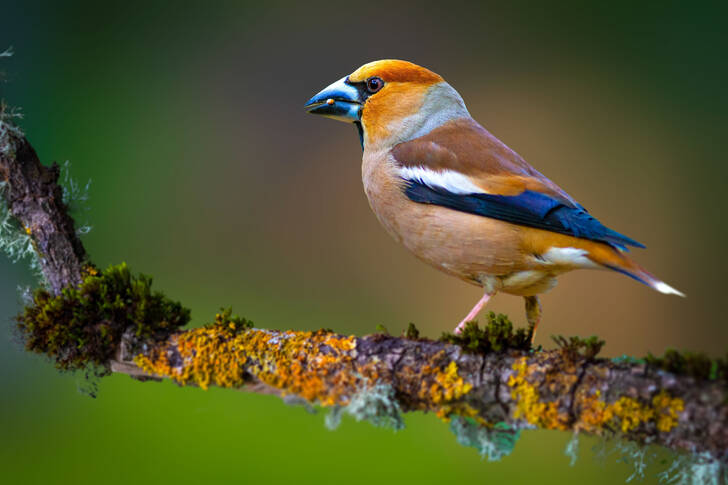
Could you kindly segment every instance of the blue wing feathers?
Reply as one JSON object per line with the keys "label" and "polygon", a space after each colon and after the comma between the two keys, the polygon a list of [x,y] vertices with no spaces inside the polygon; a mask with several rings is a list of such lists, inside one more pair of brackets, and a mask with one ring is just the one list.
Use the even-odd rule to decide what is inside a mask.
{"label": "blue wing feathers", "polygon": [[480,193],[466,194],[456,194],[439,187],[432,187],[415,180],[405,180],[405,195],[414,202],[438,205],[461,211],[527,226],[551,231],[581,238],[604,242],[626,251],[626,246],[645,248],[642,244],[603,225],[593,217],[580,205],[568,205],[545,194],[527,190],[516,196],[493,195]]}

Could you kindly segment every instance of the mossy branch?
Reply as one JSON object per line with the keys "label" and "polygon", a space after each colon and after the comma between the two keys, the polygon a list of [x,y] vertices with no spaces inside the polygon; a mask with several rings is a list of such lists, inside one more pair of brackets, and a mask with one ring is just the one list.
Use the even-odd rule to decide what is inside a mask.
{"label": "mossy branch", "polygon": [[182,385],[233,387],[296,397],[325,406],[348,406],[354,397],[376,386],[387,386],[401,411],[432,411],[443,419],[466,418],[488,429],[507,429],[512,433],[528,428],[567,430],[591,434],[618,435],[635,442],[659,444],[671,449],[707,452],[716,457],[725,457],[728,441],[726,393],[725,382],[666,372],[647,363],[621,362],[579,354],[565,348],[543,351],[504,348],[499,352],[469,353],[462,346],[445,342],[375,334],[363,337],[345,336],[324,330],[313,332],[256,329],[222,311],[211,325],[172,334],[166,341],[149,345],[128,335],[111,369],[142,378],[167,377]]}
{"label": "mossy branch", "polygon": [[462,337],[446,335],[438,341],[420,338],[413,325],[402,338],[381,333],[362,337],[345,336],[326,330],[314,332],[255,329],[250,323],[223,310],[209,326],[180,331],[190,316],[182,306],[150,290],[151,279],[132,276],[124,265],[99,273],[89,262],[63,202],[57,166],[43,167],[31,146],[18,129],[0,118],[0,183],[6,184],[0,200],[31,238],[49,288],[36,291],[34,301],[17,319],[28,349],[51,356],[60,369],[82,369],[94,366],[144,379],[170,378],[181,385],[216,386],[276,394],[291,400],[332,407],[332,425],[342,412],[397,428],[402,426],[401,411],[430,411],[451,424],[460,441],[478,447],[484,455],[494,459],[508,453],[522,429],[535,428],[564,430],[606,436],[618,436],[637,444],[657,444],[720,464],[728,461],[728,363],[693,355],[669,354],[665,359],[605,359],[596,357],[603,343],[597,339],[557,338],[558,349],[546,351],[531,349],[529,336],[522,330],[515,331],[506,317],[491,315],[483,328],[470,324]]}

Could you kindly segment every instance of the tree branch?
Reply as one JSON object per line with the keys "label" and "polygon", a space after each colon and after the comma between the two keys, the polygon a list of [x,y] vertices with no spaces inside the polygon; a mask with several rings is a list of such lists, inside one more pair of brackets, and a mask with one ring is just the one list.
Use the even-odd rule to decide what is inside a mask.
{"label": "tree branch", "polygon": [[55,162],[49,168],[42,165],[35,151],[19,129],[3,119],[4,110],[0,108],[0,181],[4,181],[7,185],[4,195],[10,213],[32,238],[42,273],[54,294],[58,294],[65,286],[77,286],[81,281],[82,269],[87,258],[85,250],[76,233],[73,219],[69,216],[63,200],[63,190],[58,184],[60,169]]}
{"label": "tree branch", "polygon": [[[599,435],[617,435],[637,443],[655,443],[673,450],[683,450],[724,462],[728,459],[728,404],[724,375],[668,372],[643,360],[625,359],[618,361],[594,357],[601,344],[591,341],[561,339],[557,350],[537,351],[524,344],[523,332],[513,332],[509,322],[492,318],[485,330],[471,325],[462,340],[451,337],[452,343],[377,334],[361,337],[339,335],[330,331],[307,332],[256,329],[244,320],[222,311],[210,325],[185,331],[176,328],[185,323],[184,312],[175,306],[175,319],[161,314],[132,326],[124,319],[119,334],[108,333],[119,313],[106,313],[102,304],[97,316],[83,324],[106,337],[105,343],[114,347],[114,358],[107,362],[111,371],[142,379],[171,378],[181,385],[218,386],[273,394],[346,411],[355,416],[400,428],[400,412],[419,410],[435,412],[441,419],[454,421],[464,433],[477,432],[486,444],[500,443],[500,454],[506,453],[521,429],[534,428],[566,430]],[[0,179],[9,186],[3,194],[9,210],[29,232],[40,257],[42,271],[54,295],[36,299],[35,305],[56,309],[57,325],[64,325],[64,306],[79,303],[73,299],[83,297],[86,306],[103,280],[90,280],[85,252],[62,200],[57,164],[45,169],[20,131],[0,120]],[[28,310],[19,319],[26,330],[36,311]],[[76,286],[78,296],[62,289]],[[158,308],[168,308],[162,300]]]}
{"label": "tree branch", "polygon": [[728,409],[724,384],[671,374],[642,363],[592,359],[560,349],[540,352],[508,350],[485,355],[466,353],[460,346],[423,339],[411,339],[378,334],[362,337],[344,336],[329,332],[278,331],[240,327],[218,314],[218,321],[212,325],[173,334],[169,339],[139,351],[139,343],[128,335],[112,369],[137,377],[168,377],[183,385],[237,387],[248,386],[259,392],[296,396],[326,406],[346,406],[359,395],[378,386],[387,386],[401,411],[432,411],[445,420],[457,416],[470,418],[487,429],[505,425],[512,431],[529,428],[568,430],[600,435],[618,433],[629,440],[724,457],[728,446]]}

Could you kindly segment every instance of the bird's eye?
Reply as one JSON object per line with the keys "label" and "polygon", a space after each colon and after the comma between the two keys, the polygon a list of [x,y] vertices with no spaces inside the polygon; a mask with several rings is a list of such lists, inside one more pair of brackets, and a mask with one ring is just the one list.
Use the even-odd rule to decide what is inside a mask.
{"label": "bird's eye", "polygon": [[366,80],[367,91],[372,94],[378,91],[384,86],[384,82],[381,78],[377,77],[371,77]]}

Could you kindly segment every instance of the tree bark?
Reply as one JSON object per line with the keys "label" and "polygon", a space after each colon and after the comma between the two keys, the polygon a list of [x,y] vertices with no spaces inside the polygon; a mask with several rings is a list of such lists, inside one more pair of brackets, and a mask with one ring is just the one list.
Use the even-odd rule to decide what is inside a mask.
{"label": "tree bark", "polygon": [[245,387],[256,392],[298,397],[327,406],[345,406],[358,396],[377,386],[388,386],[401,411],[431,411],[447,421],[456,416],[468,418],[487,428],[504,425],[511,430],[534,428],[565,430],[600,435],[619,435],[630,441],[659,444],[670,449],[703,453],[725,460],[728,447],[728,410],[724,383],[679,376],[636,362],[615,362],[609,359],[589,359],[560,349],[547,351],[505,351],[483,355],[467,353],[459,346],[425,339],[411,339],[378,334],[360,337],[338,335],[327,331],[311,332],[246,329],[236,334],[220,324],[173,334],[167,341],[149,345],[142,351],[128,351],[143,347],[128,335],[111,369],[140,378],[168,377],[183,385]]}
{"label": "tree bark", "polygon": [[0,180],[7,184],[4,195],[10,212],[32,238],[42,272],[52,292],[57,295],[65,286],[78,285],[81,281],[82,269],[87,258],[85,250],[76,233],[73,219],[69,216],[63,200],[63,192],[57,181],[61,170],[55,162],[49,168],[42,165],[34,149],[18,129],[0,118]]}

